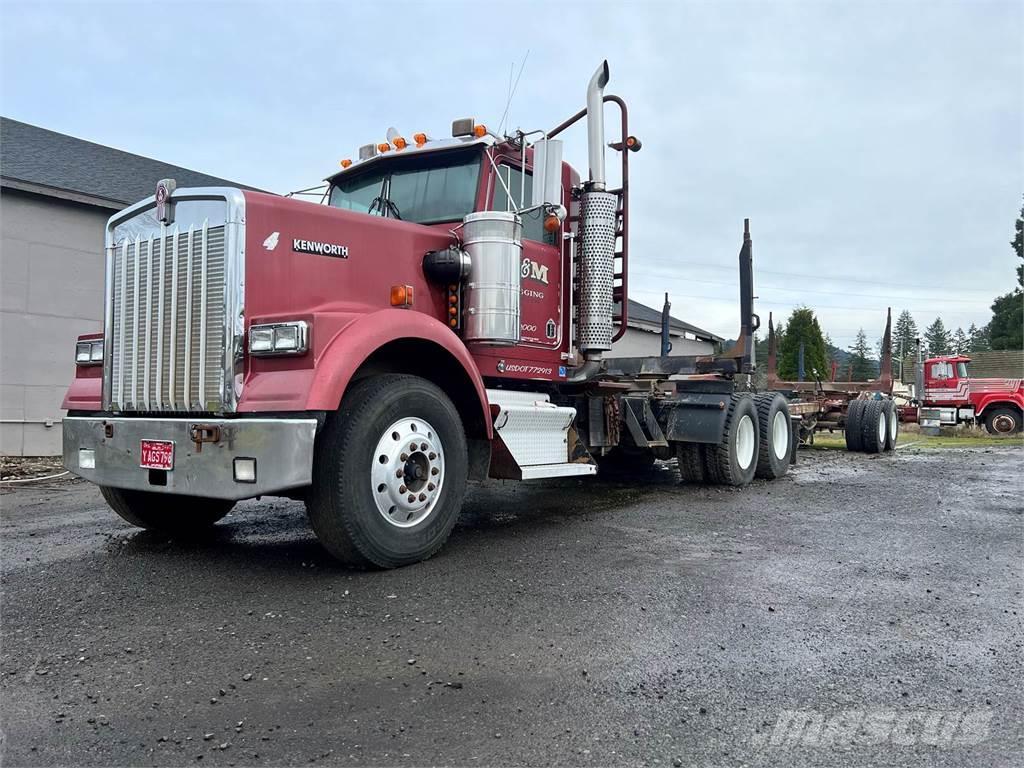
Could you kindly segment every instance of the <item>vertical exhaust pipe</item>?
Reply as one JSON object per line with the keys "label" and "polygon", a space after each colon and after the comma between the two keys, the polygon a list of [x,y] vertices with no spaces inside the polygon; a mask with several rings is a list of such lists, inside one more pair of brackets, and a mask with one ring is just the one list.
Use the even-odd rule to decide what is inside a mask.
{"label": "vertical exhaust pipe", "polygon": [[591,78],[587,90],[588,145],[590,176],[580,200],[579,248],[576,267],[579,286],[577,324],[579,350],[583,353],[585,361],[568,380],[575,382],[588,380],[599,372],[604,352],[611,350],[613,331],[613,290],[618,196],[606,192],[603,90],[609,79],[608,61],[603,61]]}
{"label": "vertical exhaust pipe", "polygon": [[603,108],[603,90],[609,80],[609,69],[607,60],[603,60],[593,75],[587,87],[587,113],[589,168],[590,172],[590,189],[596,191],[604,191],[606,185],[605,166],[605,138]]}

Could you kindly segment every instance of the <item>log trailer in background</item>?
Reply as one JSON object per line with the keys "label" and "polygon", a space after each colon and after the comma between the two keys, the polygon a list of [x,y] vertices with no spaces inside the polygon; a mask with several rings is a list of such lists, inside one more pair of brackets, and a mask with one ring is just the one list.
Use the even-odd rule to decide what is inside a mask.
{"label": "log trailer in background", "polygon": [[[740,331],[735,346],[718,356],[610,359],[605,356],[627,327],[629,252],[629,157],[641,144],[628,130],[626,102],[603,92],[610,72],[602,62],[587,87],[587,106],[552,130],[496,135],[472,120],[456,120],[448,140],[388,131],[387,141],[366,145],[329,178],[323,204],[232,188],[176,189],[172,179],[159,183],[156,195],[112,216],[107,228],[104,332],[79,338],[76,374],[65,400],[64,461],[69,470],[99,485],[110,506],[132,524],[181,534],[214,524],[240,499],[276,494],[304,500],[316,535],[332,555],[359,566],[395,567],[422,560],[441,548],[459,515],[467,478],[528,479],[592,475],[675,457],[687,481],[737,485],[786,473],[793,443],[789,404],[782,394],[754,392],[752,240],[746,224],[739,255]],[[561,133],[586,117],[590,178],[562,162]],[[621,134],[606,146],[603,111],[608,102],[619,109]],[[609,146],[621,159],[619,187],[605,179],[605,154]]]}
{"label": "log trailer in background", "polygon": [[781,392],[788,398],[790,412],[798,423],[798,435],[800,444],[813,444],[815,431],[844,431],[847,450],[877,453],[894,450],[898,437],[900,416],[892,396],[893,392],[891,341],[891,309],[889,309],[883,336],[879,379],[869,381],[835,381],[836,371],[833,365],[830,381],[822,381],[813,370],[814,381],[783,381],[779,379],[777,369],[777,340],[772,319],[769,315],[769,342],[767,384],[769,390]]}

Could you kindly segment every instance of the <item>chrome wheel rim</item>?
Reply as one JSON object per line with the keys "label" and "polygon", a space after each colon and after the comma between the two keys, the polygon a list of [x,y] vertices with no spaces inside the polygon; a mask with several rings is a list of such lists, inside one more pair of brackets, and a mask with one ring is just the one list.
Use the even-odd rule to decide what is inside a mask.
{"label": "chrome wheel rim", "polygon": [[385,430],[378,442],[372,458],[371,482],[374,500],[381,515],[390,524],[400,528],[409,528],[417,525],[427,518],[437,504],[444,482],[444,456],[442,444],[436,431],[426,420],[416,417],[399,419]]}
{"label": "chrome wheel rim", "polygon": [[887,420],[884,410],[879,416],[877,431],[877,436],[879,446],[884,446],[886,440]]}
{"label": "chrome wheel rim", "polygon": [[774,415],[772,426],[773,451],[778,459],[785,459],[789,453],[789,442],[790,432],[788,422],[785,413],[780,410]]}
{"label": "chrome wheel rim", "polygon": [[995,431],[1001,434],[1008,434],[1012,432],[1014,428],[1014,419],[1010,416],[1006,414],[999,414],[993,419],[992,424]]}
{"label": "chrome wheel rim", "polygon": [[737,428],[736,453],[737,462],[740,468],[745,470],[751,466],[754,454],[756,439],[756,433],[752,419],[747,415],[743,415],[740,420]]}

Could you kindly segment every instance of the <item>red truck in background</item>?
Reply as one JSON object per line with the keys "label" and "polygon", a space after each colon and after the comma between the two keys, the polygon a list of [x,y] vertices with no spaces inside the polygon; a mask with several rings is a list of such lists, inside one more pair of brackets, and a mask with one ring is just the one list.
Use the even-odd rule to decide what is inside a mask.
{"label": "red truck in background", "polygon": [[[792,456],[793,426],[785,396],[754,391],[752,241],[746,225],[739,254],[740,328],[734,347],[712,356],[609,358],[612,342],[625,332],[628,301],[629,157],[641,144],[629,131],[624,100],[603,93],[610,73],[604,61],[588,83],[586,107],[551,130],[496,135],[472,120],[455,120],[449,140],[389,131],[385,142],[365,145],[330,178],[321,204],[232,188],[177,189],[171,179],[160,182],[155,195],[113,216],[107,225],[104,332],[80,337],[76,350],[76,374],[65,400],[64,465],[99,486],[110,507],[132,524],[176,534],[203,528],[224,517],[237,500],[275,494],[304,500],[313,529],[329,553],[357,566],[396,567],[425,559],[442,547],[459,515],[467,478],[529,479],[588,475],[676,458],[685,481],[737,485],[784,475]],[[562,161],[561,133],[586,117],[589,178]],[[620,110],[621,136],[606,145],[603,109],[609,102]],[[621,159],[617,188],[606,180],[605,154],[610,147]]]}
{"label": "red truck in background", "polygon": [[1020,378],[971,378],[968,371],[969,357],[960,355],[927,358],[918,368],[918,419],[922,427],[933,427],[971,423],[982,423],[990,434],[1011,434],[1019,432],[1024,428],[1024,384]]}

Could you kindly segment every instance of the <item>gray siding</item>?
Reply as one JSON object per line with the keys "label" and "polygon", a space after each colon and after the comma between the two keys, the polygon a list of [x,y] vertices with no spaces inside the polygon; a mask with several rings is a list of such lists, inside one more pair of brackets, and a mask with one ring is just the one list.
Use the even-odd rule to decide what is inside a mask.
{"label": "gray siding", "polygon": [[4,189],[0,193],[0,405],[0,455],[56,455],[61,453],[61,401],[74,372],[74,346],[77,335],[102,329],[103,249],[104,226],[112,211]]}
{"label": "gray siding", "polygon": [[[659,333],[651,332],[629,326],[621,339],[614,343],[608,357],[626,357],[659,356],[661,347],[661,338]],[[685,355],[712,354],[714,350],[713,343],[691,339],[687,339],[680,336],[671,336],[672,349],[670,355]]]}

